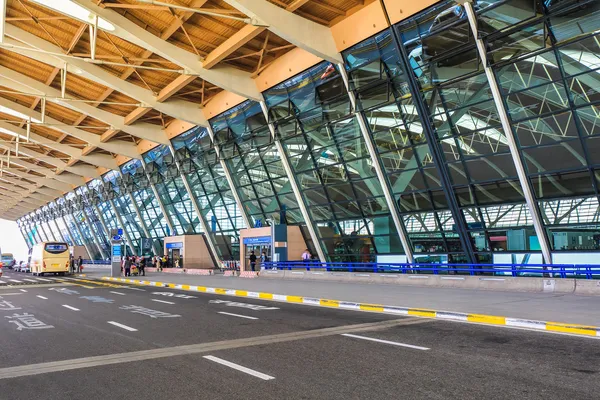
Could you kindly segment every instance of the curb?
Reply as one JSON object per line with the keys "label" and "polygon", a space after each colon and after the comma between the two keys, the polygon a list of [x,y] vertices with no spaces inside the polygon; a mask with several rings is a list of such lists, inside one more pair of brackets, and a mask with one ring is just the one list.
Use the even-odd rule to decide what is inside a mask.
{"label": "curb", "polygon": [[498,326],[498,325],[536,330],[565,333],[585,336],[600,337],[600,327],[584,325],[545,321],[541,321],[480,314],[476,314],[442,311],[428,309],[412,308],[364,303],[298,296],[276,294],[264,292],[255,292],[243,290],[218,288],[190,285],[107,277],[102,277],[103,280],[146,286],[163,287],[181,290],[260,299],[291,303],[325,307],[399,315],[407,315],[426,318],[474,323]]}

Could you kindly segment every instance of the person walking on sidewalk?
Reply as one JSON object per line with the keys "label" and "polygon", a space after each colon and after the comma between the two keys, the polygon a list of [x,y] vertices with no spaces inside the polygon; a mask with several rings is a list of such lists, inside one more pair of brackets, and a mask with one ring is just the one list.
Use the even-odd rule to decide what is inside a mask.
{"label": "person walking on sidewalk", "polygon": [[250,264],[252,272],[253,271],[255,271],[256,267],[256,263],[257,259],[256,254],[255,256],[254,251],[252,251],[249,257]]}
{"label": "person walking on sidewalk", "polygon": [[142,275],[145,276],[145,272],[146,260],[144,256],[143,255],[140,259],[139,266],[139,275],[142,276]]}
{"label": "person walking on sidewalk", "polygon": [[83,261],[82,256],[79,256],[78,260],[77,261],[77,272],[80,273],[81,273],[82,268],[83,264]]}
{"label": "person walking on sidewalk", "polygon": [[305,250],[302,254],[302,259],[304,263],[304,265],[308,267],[310,263],[311,257],[312,257],[310,252],[309,249],[305,249]]}
{"label": "person walking on sidewalk", "polygon": [[125,277],[130,276],[131,276],[131,269],[132,261],[130,257],[126,257],[125,263],[124,265]]}
{"label": "person walking on sidewalk", "polygon": [[184,267],[183,256],[180,256],[178,261],[178,265],[180,269],[181,268],[183,269]]}

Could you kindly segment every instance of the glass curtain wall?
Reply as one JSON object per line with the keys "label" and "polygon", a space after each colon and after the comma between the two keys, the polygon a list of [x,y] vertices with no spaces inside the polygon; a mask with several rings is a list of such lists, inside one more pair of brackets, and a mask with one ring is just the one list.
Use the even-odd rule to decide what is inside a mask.
{"label": "glass curtain wall", "polygon": [[81,231],[82,240],[92,254],[89,255],[93,260],[97,260],[103,258],[94,239],[90,221],[84,211],[83,200],[73,192],[69,192],[66,196],[68,203],[69,214],[65,215],[65,219],[72,232],[78,232],[78,226]]}
{"label": "glass curtain wall", "polygon": [[75,191],[79,198],[81,209],[84,213],[85,217],[84,224],[89,226],[89,234],[93,236],[91,241],[95,241],[100,248],[100,253],[106,255],[110,255],[110,246],[107,235],[93,205],[98,205],[99,199],[94,194],[93,190],[89,190],[87,186],[80,186]]}
{"label": "glass curtain wall", "polygon": [[[214,135],[215,145],[219,146],[221,158],[225,160],[241,200],[244,209],[255,227],[267,225],[269,220],[298,224],[304,221],[288,184],[286,175],[274,144],[263,113],[259,103],[248,100],[210,120]],[[285,221],[280,221],[281,216],[285,216]]]}
{"label": "glass curtain wall", "polygon": [[269,119],[275,124],[276,130],[300,187],[312,220],[317,226],[318,235],[327,257],[333,261],[373,261],[376,254],[401,254],[403,250],[379,181],[377,177],[357,120],[351,112],[350,99],[341,76],[335,65],[324,62],[266,91],[264,95],[269,111]]}
{"label": "glass curtain wall", "polygon": [[63,216],[56,219],[57,223],[63,234],[63,235],[71,245],[78,245],[82,247],[83,243],[82,239],[77,230],[69,229],[66,224],[63,220],[66,222],[68,213],[67,208],[67,201],[61,197],[56,200],[57,207],[59,216]]}
{"label": "glass curtain wall", "polygon": [[[106,199],[113,199],[113,203],[124,225],[122,228],[127,232],[132,242],[133,246],[139,246],[141,237],[145,237],[143,228],[131,200],[131,197],[127,194],[131,188],[124,184],[120,178],[120,174],[116,171],[110,171],[102,177],[104,183],[101,190],[101,196]],[[120,223],[117,219],[116,224]]]}
{"label": "glass curtain wall", "polygon": [[[107,192],[103,191],[104,188],[102,179],[98,178],[93,180],[88,183],[88,190],[93,195],[92,204],[95,204],[97,208],[101,215],[107,230],[106,234],[109,235],[111,230],[120,228],[117,218],[109,201],[111,191]],[[102,225],[102,222],[99,218],[97,225],[96,223],[97,230],[104,232]],[[105,249],[110,255],[111,244],[107,237],[107,248]],[[132,254],[133,249],[129,249],[126,254]],[[125,247],[129,247],[125,241]]]}
{"label": "glass curtain wall", "polygon": [[221,165],[214,149],[207,129],[202,127],[196,127],[176,137],[172,141],[175,153],[183,173],[187,176],[193,195],[209,228],[209,234],[211,235],[220,259],[225,260],[239,259],[240,254],[239,241],[239,229],[246,228],[243,218],[232,193]]}
{"label": "glass curtain wall", "polygon": [[499,85],[528,178],[539,208],[552,250],[586,251],[600,249],[600,234],[598,193],[598,166],[600,162],[600,115],[599,111],[600,97],[600,1],[584,1],[517,1],[479,1],[476,8],[478,21],[489,59]]}
{"label": "glass curtain wall", "polygon": [[153,183],[163,204],[173,223],[174,235],[193,234],[202,232],[202,228],[184,184],[173,156],[168,145],[161,145],[144,154],[144,160],[146,163],[146,169],[150,177],[151,183]]}
{"label": "glass curtain wall", "polygon": [[133,159],[122,165],[121,168],[123,174],[122,183],[132,195],[139,209],[145,224],[151,236],[157,242],[155,248],[162,256],[164,239],[167,234],[168,227],[165,217],[162,212],[158,202],[152,190],[140,160]]}
{"label": "glass curtain wall", "polygon": [[[457,199],[461,217],[465,220],[471,243],[479,261],[492,262],[491,251],[540,251],[539,242],[535,243],[535,235],[514,165],[491,92],[464,9],[453,2],[445,2],[413,19],[397,26],[397,31],[407,54],[411,72],[419,87],[419,97],[425,104],[429,120],[435,132],[436,144],[443,154],[443,167],[450,178],[452,194]],[[457,225],[448,226],[455,237]],[[458,240],[453,243],[459,247]]]}

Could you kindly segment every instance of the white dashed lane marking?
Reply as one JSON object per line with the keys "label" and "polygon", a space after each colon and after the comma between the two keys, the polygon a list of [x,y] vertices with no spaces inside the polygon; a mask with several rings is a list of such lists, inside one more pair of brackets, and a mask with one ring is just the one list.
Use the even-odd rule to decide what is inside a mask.
{"label": "white dashed lane marking", "polygon": [[37,283],[37,281],[33,279],[24,278],[23,280],[25,281]]}
{"label": "white dashed lane marking", "polygon": [[275,379],[275,377],[265,374],[237,364],[231,362],[220,358],[209,355],[210,356],[202,356],[206,359],[237,370],[264,380],[271,380]]}
{"label": "white dashed lane marking", "polygon": [[157,302],[168,304],[172,304],[170,305],[176,304],[173,302],[167,301],[155,299],[152,299],[152,301]]}
{"label": "white dashed lane marking", "polygon": [[376,342],[386,344],[414,349],[419,350],[430,350],[430,348],[423,347],[397,342],[390,341],[379,339],[362,336],[351,334],[342,334],[342,336],[344,336],[359,339]]}
{"label": "white dashed lane marking", "polygon": [[15,279],[9,279],[10,282],[17,283],[21,283],[23,282]]}
{"label": "white dashed lane marking", "polygon": [[24,289],[20,289],[21,292],[26,292],[28,291]]}
{"label": "white dashed lane marking", "polygon": [[119,295],[123,295],[124,296],[125,294],[120,292],[112,291],[110,291],[110,293]]}
{"label": "white dashed lane marking", "polygon": [[136,329],[113,321],[106,321],[110,324],[121,328],[129,331],[134,332],[138,330]]}
{"label": "white dashed lane marking", "polygon": [[47,300],[49,298],[39,295],[35,296],[41,299]]}
{"label": "white dashed lane marking", "polygon": [[220,314],[226,315],[233,316],[241,318],[256,320],[259,318],[254,317],[237,314],[225,312],[217,312]]}
{"label": "white dashed lane marking", "polygon": [[74,307],[67,305],[61,305],[64,307],[71,310],[76,311],[80,311],[80,310]]}

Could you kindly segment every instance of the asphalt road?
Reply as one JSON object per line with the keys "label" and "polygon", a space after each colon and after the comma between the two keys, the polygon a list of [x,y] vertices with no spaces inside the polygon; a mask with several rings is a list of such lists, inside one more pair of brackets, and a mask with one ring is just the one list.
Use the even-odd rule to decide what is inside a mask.
{"label": "asphalt road", "polygon": [[527,399],[598,399],[600,391],[600,340],[531,331],[339,310],[148,287],[142,288],[104,282],[92,283],[87,279],[51,279],[48,283],[23,274],[7,274],[18,280],[33,279],[25,284],[0,284],[0,400],[127,399]]}

